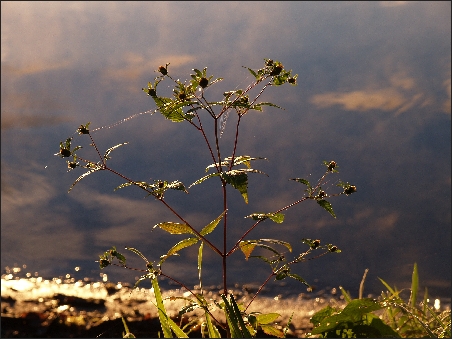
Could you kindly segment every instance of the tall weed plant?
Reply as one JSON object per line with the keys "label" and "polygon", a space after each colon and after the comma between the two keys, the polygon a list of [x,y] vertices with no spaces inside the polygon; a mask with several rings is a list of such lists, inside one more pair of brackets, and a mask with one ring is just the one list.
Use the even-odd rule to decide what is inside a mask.
{"label": "tall weed plant", "polygon": [[[207,89],[223,80],[207,73],[207,69],[194,69],[188,80],[182,82],[171,75],[169,63],[158,68],[156,78],[142,90],[154,101],[158,111],[167,119],[175,123],[189,124],[205,143],[205,150],[212,160],[201,169],[186,169],[190,171],[202,170],[200,178],[187,186],[181,181],[154,180],[150,182],[133,179],[115,170],[112,164],[112,152],[127,144],[121,142],[101,152],[90,130],[90,123],[82,124],[76,131],[78,135],[89,139],[90,146],[96,150],[97,158],[89,159],[82,152],[82,146],[73,146],[74,138],[70,137],[60,144],[58,156],[66,160],[69,170],[85,170],[70,187],[69,192],[84,178],[94,173],[105,171],[115,174],[125,181],[114,190],[131,186],[139,188],[157,204],[162,204],[173,214],[176,221],[163,220],[156,223],[154,227],[173,235],[185,234],[186,238],[173,244],[166,253],[145,253],[133,247],[124,248],[143,259],[143,268],[135,268],[144,272],[135,285],[146,279],[151,281],[163,337],[187,337],[189,330],[177,324],[168,315],[159,285],[159,279],[164,277],[190,292],[186,307],[179,312],[181,316],[195,309],[200,309],[203,315],[198,319],[202,329],[202,335],[215,338],[225,335],[229,337],[253,337],[261,330],[268,335],[285,338],[289,323],[284,330],[274,324],[279,313],[247,312],[250,305],[269,282],[275,280],[294,279],[310,288],[309,282],[293,271],[294,266],[329,253],[340,253],[341,249],[330,243],[323,244],[320,239],[299,238],[307,247],[302,253],[292,253],[294,247],[288,242],[271,238],[253,239],[252,234],[254,229],[267,222],[283,223],[287,212],[296,209],[301,202],[313,201],[336,219],[330,199],[342,195],[347,196],[357,191],[355,186],[347,182],[338,181],[337,192],[327,192],[321,187],[326,185],[327,178],[338,173],[338,166],[335,161],[323,161],[324,171],[315,182],[301,177],[289,179],[300,187],[300,195],[287,205],[277,207],[269,211],[258,211],[244,217],[243,225],[231,224],[228,217],[230,213],[230,199],[235,199],[235,193],[228,188],[236,190],[245,204],[249,202],[248,187],[250,175],[266,175],[260,170],[255,168],[255,164],[266,158],[237,153],[240,137],[240,127],[242,120],[255,112],[263,111],[264,107],[282,108],[275,104],[261,100],[262,94],[274,87],[297,84],[297,75],[288,70],[277,60],[265,59],[261,69],[246,68],[254,80],[245,88],[226,91],[217,102],[207,97]],[[245,260],[260,260],[268,265],[268,275],[247,305],[239,304],[229,288],[228,261],[233,252],[241,251]],[[173,206],[168,190],[186,193],[194,186],[201,185],[208,180],[216,180],[219,188],[217,200],[219,209],[212,207],[211,221],[206,225],[196,225]],[[165,263],[176,255],[184,255],[184,249],[194,246],[198,246],[197,265],[200,290],[191,289],[188,284],[165,273]],[[210,301],[204,296],[202,280],[203,255],[206,250],[213,252],[221,261],[221,276],[216,277],[223,290],[216,300]],[[125,256],[113,246],[100,255],[99,262],[101,270],[113,264],[128,269]],[[229,114],[235,114],[235,135],[232,139],[232,144],[224,145],[225,140],[221,138]],[[230,235],[237,228],[245,230],[233,243],[232,247],[228,247]],[[170,82],[173,92],[168,96],[161,95],[162,82]],[[222,243],[219,247],[210,240],[214,231],[222,235]],[[222,322],[213,315],[214,308],[223,312],[226,321]]]}

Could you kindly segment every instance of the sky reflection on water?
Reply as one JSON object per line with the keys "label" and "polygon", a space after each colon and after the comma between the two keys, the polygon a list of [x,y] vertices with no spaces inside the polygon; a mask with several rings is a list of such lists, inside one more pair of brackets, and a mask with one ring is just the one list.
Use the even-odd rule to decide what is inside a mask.
{"label": "sky reflection on water", "polygon": [[[436,294],[450,295],[451,187],[451,133],[450,2],[131,2],[5,2],[1,3],[2,68],[1,77],[2,241],[1,267],[17,263],[48,276],[63,275],[81,266],[80,276],[100,277],[95,259],[112,245],[137,247],[155,260],[175,243],[175,238],[151,229],[157,222],[175,220],[169,212],[134,189],[111,192],[121,181],[111,175],[97,173],[80,182],[69,195],[66,190],[81,172],[66,173],[65,164],[55,156],[59,142],[71,135],[80,124],[90,121],[93,128],[109,125],[130,116],[156,107],[140,89],[155,77],[154,69],[168,62],[175,78],[186,79],[192,68],[208,67],[209,74],[226,79],[208,94],[217,99],[225,89],[245,88],[252,78],[243,67],[260,68],[264,58],[278,59],[299,75],[297,87],[273,88],[263,98],[284,107],[285,111],[269,108],[243,119],[239,153],[269,158],[256,166],[270,176],[250,177],[250,204],[244,207],[239,194],[232,204],[231,225],[243,225],[243,216],[259,211],[272,211],[293,202],[303,189],[286,179],[298,177],[319,178],[323,173],[322,161],[334,159],[340,165],[340,174],[326,188],[333,191],[337,178],[354,183],[359,191],[350,197],[332,200],[337,220],[309,202],[289,211],[283,224],[267,224],[250,234],[251,239],[262,237],[290,241],[301,252],[300,238],[315,238],[338,245],[344,252],[299,265],[295,272],[318,286],[344,286],[356,292],[365,268],[370,268],[366,285],[372,293],[381,289],[377,276],[401,288],[409,286],[414,261],[419,265],[421,284]],[[159,115],[143,114],[125,123],[92,134],[103,150],[125,140],[130,144],[114,152],[114,168],[137,180],[164,179],[190,183],[201,177],[210,161],[201,137],[188,125],[171,123]],[[221,204],[211,204],[218,187],[208,182],[191,189],[189,196],[174,193],[167,197],[194,225],[204,226],[221,213]],[[237,252],[232,258],[230,280],[261,282],[268,275],[267,267],[256,262],[245,262]],[[169,260],[165,269],[179,277],[196,282],[196,251],[187,250],[190,262],[182,265],[180,258]],[[206,284],[217,284],[218,259],[206,250]],[[109,268],[110,279],[132,281],[136,273]],[[230,117],[222,140],[226,143],[233,138],[235,117]],[[229,234],[238,236],[245,225],[231,229]],[[131,266],[142,264],[130,254]],[[245,271],[257,269],[251,278]],[[213,241],[220,242],[220,236],[213,235]]]}

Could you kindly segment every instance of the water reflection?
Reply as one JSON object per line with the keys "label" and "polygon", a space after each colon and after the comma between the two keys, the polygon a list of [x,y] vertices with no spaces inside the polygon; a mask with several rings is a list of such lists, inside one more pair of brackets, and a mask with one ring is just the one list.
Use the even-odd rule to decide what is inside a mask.
{"label": "water reflection", "polygon": [[[319,287],[343,285],[356,291],[364,269],[370,268],[367,287],[375,294],[381,289],[377,278],[409,288],[413,263],[418,262],[421,280],[434,293],[450,295],[450,114],[451,110],[450,51],[450,2],[410,3],[316,3],[176,3],[168,2],[134,3],[58,2],[54,3],[2,2],[2,122],[2,268],[20,262],[48,277],[60,276],[78,266],[81,274],[101,280],[95,259],[112,245],[140,247],[155,260],[175,242],[175,238],[151,230],[155,223],[173,219],[170,213],[132,189],[113,193],[112,189],[123,182],[114,177],[101,175],[89,177],[68,195],[66,191],[79,174],[68,173],[55,154],[59,142],[72,135],[79,125],[91,120],[93,128],[110,125],[135,114],[156,108],[141,90],[155,76],[154,69],[168,62],[176,77],[185,78],[192,68],[208,67],[208,71],[227,80],[208,94],[221,97],[223,90],[247,85],[249,75],[242,66],[258,68],[266,56],[279,60],[299,75],[298,87],[273,90],[265,99],[285,107],[285,111],[268,109],[243,121],[240,153],[270,158],[261,168],[271,179],[250,178],[250,206],[233,203],[238,213],[230,215],[233,224],[243,225],[243,216],[258,211],[270,211],[293,201],[301,189],[288,182],[288,178],[322,175],[321,161],[335,159],[341,167],[340,179],[353,182],[359,189],[358,195],[332,201],[338,219],[306,204],[288,215],[284,224],[257,229],[252,238],[269,236],[296,243],[296,250],[302,250],[301,237],[319,238],[343,248],[342,254],[303,264],[297,273],[309,280],[318,279]],[[116,168],[139,180],[159,179],[181,180],[188,184],[199,178],[209,161],[201,138],[187,126],[173,124],[156,115],[142,114],[120,125],[96,131],[94,138],[105,149],[125,140],[130,143],[113,156]],[[216,186],[195,187],[187,197],[171,196],[173,202],[193,224],[205,226],[220,207],[212,203]],[[186,264],[176,258],[165,269],[196,284],[196,251],[186,250],[191,262]],[[206,252],[206,284],[217,284],[218,258]],[[250,264],[236,254],[231,265],[231,277],[241,278]],[[111,281],[132,281],[138,276],[132,271],[107,271]],[[226,143],[234,134],[232,115],[221,139]],[[268,267],[255,263],[256,277],[266,279]],[[131,264],[141,267],[143,261],[130,255]],[[230,235],[239,235],[241,229],[231,229]]]}

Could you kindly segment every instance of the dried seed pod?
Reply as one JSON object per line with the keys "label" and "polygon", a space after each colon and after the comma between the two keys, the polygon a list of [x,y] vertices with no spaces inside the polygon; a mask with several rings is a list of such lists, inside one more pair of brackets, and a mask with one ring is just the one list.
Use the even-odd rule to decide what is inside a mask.
{"label": "dried seed pod", "polygon": [[351,194],[357,191],[356,186],[351,185],[349,186],[344,189],[344,193],[347,195]]}
{"label": "dried seed pod", "polygon": [[68,149],[61,148],[60,151],[61,156],[64,157],[68,157],[72,155],[70,154],[72,154],[70,150]]}
{"label": "dried seed pod", "polygon": [[204,77],[202,77],[199,82],[200,87],[205,88],[207,87],[208,83],[208,79]]}
{"label": "dried seed pod", "polygon": [[279,64],[275,66],[271,72],[270,75],[273,76],[279,75],[283,69],[283,65],[281,64]]}
{"label": "dried seed pod", "polygon": [[158,71],[164,75],[167,75],[168,72],[166,67],[164,66],[160,66],[158,69]]}
{"label": "dried seed pod", "polygon": [[156,90],[152,88],[151,88],[147,90],[147,94],[153,97],[156,97]]}
{"label": "dried seed pod", "polygon": [[182,92],[178,94],[178,98],[183,101],[186,100],[187,96],[186,96],[185,92]]}

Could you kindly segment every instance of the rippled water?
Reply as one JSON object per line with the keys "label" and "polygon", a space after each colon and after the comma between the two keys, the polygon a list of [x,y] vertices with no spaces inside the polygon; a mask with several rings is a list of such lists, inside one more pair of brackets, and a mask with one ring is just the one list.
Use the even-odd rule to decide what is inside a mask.
{"label": "rippled water", "polygon": [[[64,318],[66,323],[74,324],[88,328],[94,327],[103,322],[123,317],[129,321],[133,321],[158,317],[157,311],[153,303],[154,298],[153,288],[133,288],[130,284],[109,282],[106,275],[104,281],[93,281],[88,278],[76,279],[69,274],[63,277],[47,279],[40,276],[37,272],[33,276],[29,273],[24,274],[20,267],[8,268],[9,273],[1,276],[2,317],[12,317],[19,318],[31,313],[43,315],[48,320],[57,317]],[[321,290],[310,293],[297,293],[293,290],[284,288],[276,294],[274,290],[268,289],[264,290],[252,303],[248,311],[276,312],[280,314],[279,323],[285,326],[292,315],[290,334],[299,337],[304,336],[312,327],[310,317],[316,312],[328,305],[339,307],[345,307],[345,302],[337,289]],[[170,316],[177,316],[178,312],[184,307],[191,296],[190,292],[176,288],[162,280],[161,285],[166,308]],[[258,286],[236,286],[232,291],[239,301],[247,305],[257,290]],[[219,300],[221,287],[209,286],[203,292],[207,300]],[[450,309],[450,299],[431,299],[434,307],[438,309]],[[219,321],[226,321],[220,312],[214,310],[213,314]],[[200,313],[193,311],[186,315],[190,317]],[[198,286],[194,286],[194,291],[199,293]],[[46,321],[41,323],[45,325]]]}

